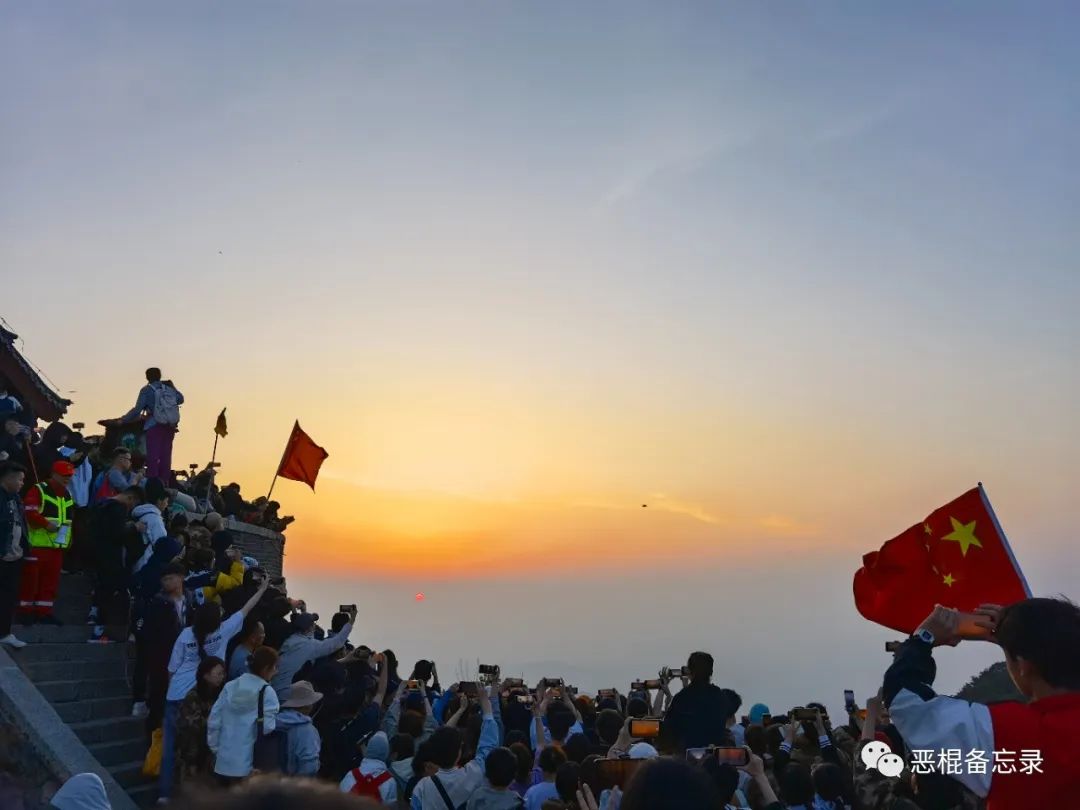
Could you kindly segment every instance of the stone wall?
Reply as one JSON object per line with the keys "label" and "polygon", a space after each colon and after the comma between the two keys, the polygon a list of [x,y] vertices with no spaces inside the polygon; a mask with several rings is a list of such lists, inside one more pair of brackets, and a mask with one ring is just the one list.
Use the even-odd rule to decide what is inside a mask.
{"label": "stone wall", "polygon": [[229,519],[225,519],[225,526],[234,536],[234,544],[247,555],[255,558],[271,577],[279,577],[283,575],[285,537],[281,534],[256,526]]}

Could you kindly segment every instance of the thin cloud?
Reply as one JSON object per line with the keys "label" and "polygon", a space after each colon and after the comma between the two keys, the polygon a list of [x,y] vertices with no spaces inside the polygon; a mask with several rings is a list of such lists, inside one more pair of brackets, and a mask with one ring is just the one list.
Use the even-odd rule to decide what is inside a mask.
{"label": "thin cloud", "polygon": [[773,533],[791,536],[807,536],[815,534],[819,531],[817,527],[786,516],[775,514],[760,518],[756,521],[757,527]]}

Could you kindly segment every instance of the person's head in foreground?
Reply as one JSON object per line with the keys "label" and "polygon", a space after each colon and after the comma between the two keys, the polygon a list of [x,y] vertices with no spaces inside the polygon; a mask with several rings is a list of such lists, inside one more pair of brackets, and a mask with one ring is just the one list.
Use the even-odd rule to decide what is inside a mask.
{"label": "person's head in foreground", "polygon": [[680,759],[657,758],[649,761],[639,767],[626,786],[619,810],[719,810],[723,807],[717,789],[702,770]]}
{"label": "person's head in foreground", "polygon": [[376,810],[383,806],[371,800],[340,792],[337,785],[308,779],[294,779],[265,775],[256,777],[227,791],[192,792],[169,804],[184,810]]}
{"label": "person's head in foreground", "polygon": [[514,782],[518,769],[518,759],[514,752],[505,747],[497,747],[490,752],[485,762],[485,776],[491,788],[498,790],[505,790]]}
{"label": "person's head in foreground", "polygon": [[993,637],[1003,650],[1008,671],[1018,690],[1027,698],[1039,698],[1064,692],[1080,691],[1080,607],[1065,599],[1031,598],[1014,604],[1003,609],[999,615]]}
{"label": "person's head in foreground", "polygon": [[705,652],[698,651],[692,653],[689,657],[687,666],[689,671],[692,684],[697,685],[706,684],[710,683],[713,673],[714,662],[712,656]]}

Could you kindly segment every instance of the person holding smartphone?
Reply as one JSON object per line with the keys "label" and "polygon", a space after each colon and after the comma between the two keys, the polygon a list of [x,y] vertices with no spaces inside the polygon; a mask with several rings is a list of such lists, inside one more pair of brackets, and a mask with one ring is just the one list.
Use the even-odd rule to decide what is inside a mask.
{"label": "person holding smartphone", "polygon": [[294,615],[291,622],[294,631],[281,646],[277,673],[271,682],[281,702],[288,698],[294,676],[307,663],[312,663],[318,659],[334,654],[344,647],[353,628],[357,609],[353,605],[348,623],[336,634],[319,641],[314,638],[316,616],[305,611]]}
{"label": "person holding smartphone", "polygon": [[[955,610],[938,605],[911,636],[902,643],[884,677],[884,700],[894,724],[911,750],[941,750],[981,751],[992,761],[983,774],[967,767],[951,777],[987,801],[987,810],[1021,810],[1075,803],[1080,779],[1080,696],[1080,608],[1065,599],[1030,598],[1006,607],[985,603],[976,612],[976,623],[984,632],[984,638],[1002,648],[1009,675],[1028,703],[1004,702],[990,706],[935,694],[932,685],[937,671],[932,651],[939,646],[955,646],[961,642],[961,615]],[[995,752],[1012,754],[1011,766],[998,768]],[[1019,760],[1027,752],[1028,766]]]}
{"label": "person holding smartphone", "polygon": [[665,732],[679,751],[694,747],[721,746],[731,742],[726,720],[733,714],[722,689],[711,683],[713,672],[713,658],[709,653],[699,651],[691,654],[688,660],[690,683],[675,696],[665,718]]}

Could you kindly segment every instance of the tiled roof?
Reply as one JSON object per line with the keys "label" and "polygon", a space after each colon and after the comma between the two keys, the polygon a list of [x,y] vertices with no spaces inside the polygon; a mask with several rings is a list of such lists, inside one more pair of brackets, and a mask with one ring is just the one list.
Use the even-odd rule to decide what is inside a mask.
{"label": "tiled roof", "polygon": [[0,326],[0,350],[6,351],[12,358],[39,392],[43,396],[62,414],[71,403],[71,401],[60,396],[60,394],[53,390],[15,347],[15,341],[18,335]]}

